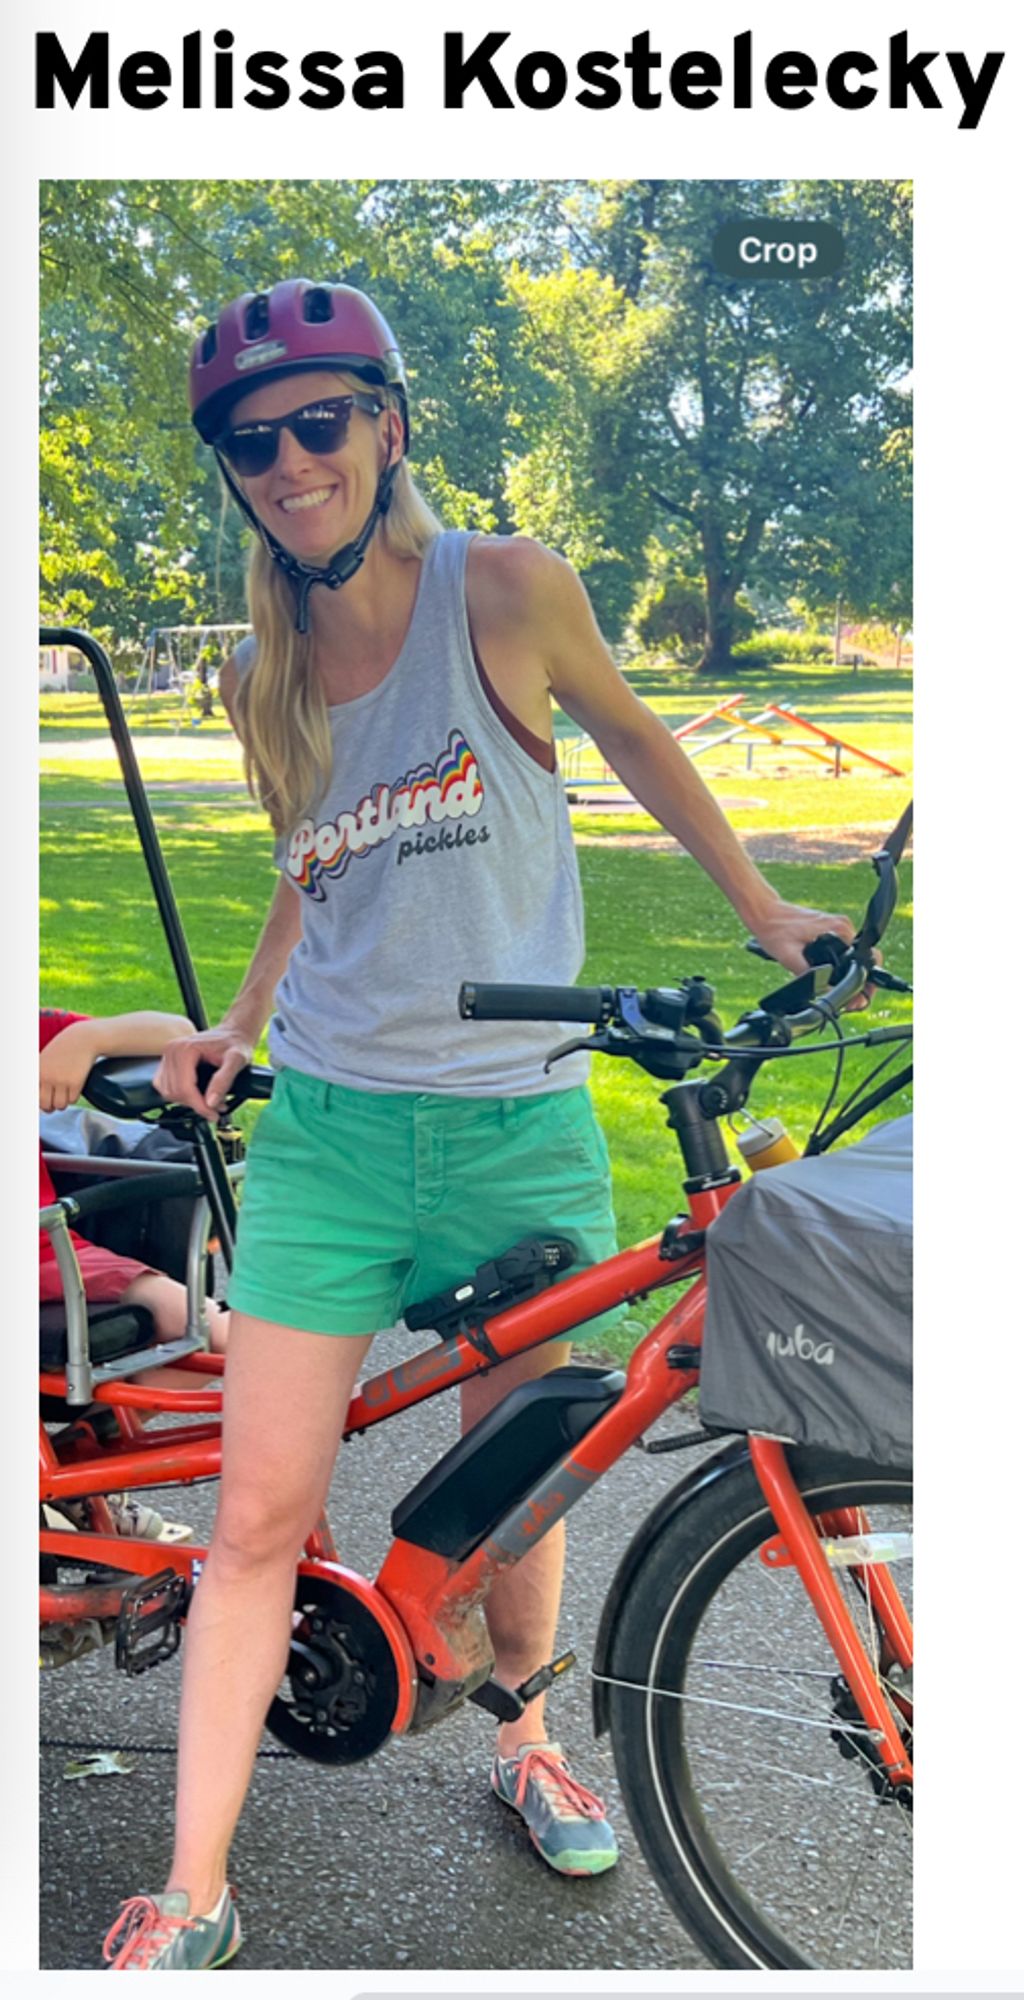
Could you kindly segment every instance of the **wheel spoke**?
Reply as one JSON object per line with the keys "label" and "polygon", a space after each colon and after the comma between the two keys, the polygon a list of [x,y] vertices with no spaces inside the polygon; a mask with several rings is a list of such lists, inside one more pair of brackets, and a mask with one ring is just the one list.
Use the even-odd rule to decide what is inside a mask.
{"label": "wheel spoke", "polygon": [[754,1704],[733,1701],[665,1687],[648,1682],[630,1681],[606,1675],[593,1674],[592,1678],[611,1687],[638,1692],[646,1696],[696,1707],[730,1711],[748,1716],[753,1719],[786,1723],[801,1727],[858,1737],[877,1739],[879,1733],[862,1724],[837,1724],[835,1719],[820,1719]]}
{"label": "wheel spoke", "polygon": [[[740,1969],[898,1969],[911,1964],[909,1798],[888,1786],[877,1733],[865,1726],[796,1568],[769,1569],[759,1558],[770,1522],[756,1477],[736,1471],[681,1509],[674,1537],[666,1531],[634,1583],[603,1680],[607,1687],[619,1777],[638,1833],[663,1889],[715,1962]],[[909,1493],[907,1480],[861,1469],[845,1480],[820,1476],[817,1511],[851,1543],[855,1532],[875,1535],[880,1550],[905,1544]],[[832,1571],[905,1744],[913,1739],[901,1707],[909,1706],[910,1680],[886,1679],[893,1652],[885,1621],[886,1598],[868,1563],[839,1565]],[[829,1466],[823,1455],[794,1453],[806,1493],[810,1467]],[[901,1569],[900,1605],[911,1606],[909,1560]]]}
{"label": "wheel spoke", "polygon": [[886,1810],[882,1796],[876,1796],[874,1802],[874,1812],[869,1816],[859,1854],[856,1860],[847,1891],[840,1909],[837,1913],[838,1919],[834,1933],[834,1938],[838,1944],[850,1913],[854,1896],[860,1886],[867,1856],[867,1844],[871,1838],[876,1826],[876,1816],[880,1810]]}

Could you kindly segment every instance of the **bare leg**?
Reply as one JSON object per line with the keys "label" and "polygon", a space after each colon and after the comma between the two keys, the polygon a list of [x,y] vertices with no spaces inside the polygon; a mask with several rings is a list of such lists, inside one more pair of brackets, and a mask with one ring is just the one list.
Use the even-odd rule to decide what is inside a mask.
{"label": "bare leg", "polygon": [[[153,1272],[135,1279],[122,1293],[119,1303],[127,1305],[136,1304],[152,1312],[157,1339],[164,1342],[179,1338],[185,1333],[187,1322],[187,1290],[183,1284],[165,1274]],[[213,1299],[204,1301],[204,1312],[212,1352],[219,1353],[225,1352],[230,1314],[221,1311]]]}
{"label": "bare leg", "polygon": [[211,1910],[226,1880],[229,1845],[245,1797],[266,1712],[283,1672],[288,1650],[297,1558],[324,1502],[352,1389],[370,1340],[307,1334],[236,1312],[226,1368],[222,1481],[212,1543],[188,1617],[179,1741],[176,1847],[167,1887],[188,1891],[193,1912]]}
{"label": "bare leg", "polygon": [[[187,1324],[187,1291],[184,1285],[164,1274],[150,1273],[134,1280],[121,1295],[120,1303],[126,1305],[136,1304],[152,1313],[158,1342],[166,1342],[179,1338],[185,1333]],[[203,1303],[211,1352],[225,1354],[231,1314],[220,1310],[215,1301],[208,1299]],[[195,1384],[195,1377],[189,1377],[173,1365],[144,1370],[134,1378],[138,1383],[150,1387],[177,1389]]]}
{"label": "bare leg", "polygon": [[[561,1597],[565,1547],[564,1523],[558,1522],[518,1564],[498,1576],[486,1601],[485,1613],[495,1656],[495,1678],[514,1688],[552,1658]],[[463,1431],[470,1428],[516,1387],[569,1362],[571,1350],[569,1342],[553,1342],[511,1360],[485,1375],[472,1377],[462,1389]],[[546,1741],[543,1693],[530,1702],[515,1722],[499,1725],[498,1750],[504,1758],[515,1754],[521,1744]]]}

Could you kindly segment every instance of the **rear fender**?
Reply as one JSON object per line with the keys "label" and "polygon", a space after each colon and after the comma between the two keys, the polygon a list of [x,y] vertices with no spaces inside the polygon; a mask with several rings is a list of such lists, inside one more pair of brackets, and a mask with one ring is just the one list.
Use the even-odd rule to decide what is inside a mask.
{"label": "rear fender", "polygon": [[592,1688],[592,1706],[595,1734],[600,1737],[607,1730],[609,1719],[609,1688],[598,1676],[608,1673],[623,1604],[636,1574],[660,1534],[682,1511],[711,1486],[750,1463],[750,1455],[747,1437],[734,1438],[720,1451],[705,1461],[666,1494],[637,1530],[620,1561],[604,1604],[595,1646]]}

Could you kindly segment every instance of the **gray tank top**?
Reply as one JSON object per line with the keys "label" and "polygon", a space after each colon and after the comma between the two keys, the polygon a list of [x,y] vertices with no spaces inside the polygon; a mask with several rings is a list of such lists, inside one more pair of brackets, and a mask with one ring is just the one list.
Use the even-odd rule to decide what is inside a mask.
{"label": "gray tank top", "polygon": [[411,624],[394,666],[376,688],[328,711],[335,757],[330,782],[315,810],[274,847],[276,863],[302,899],[303,930],[277,991],[270,1033],[271,1061],[323,1079],[372,1091],[448,1092],[467,1096],[532,1095],[585,1082],[590,1061],[583,1053],[564,1059],[545,1077],[544,1057],[574,1029],[562,1023],[462,1022],[456,1001],[461,980],[574,983],[584,958],[582,898],[566,800],[559,775],[542,769],[499,719],[484,693],[473,654],[465,604],[465,561],[471,534],[459,530],[437,536],[424,557]]}

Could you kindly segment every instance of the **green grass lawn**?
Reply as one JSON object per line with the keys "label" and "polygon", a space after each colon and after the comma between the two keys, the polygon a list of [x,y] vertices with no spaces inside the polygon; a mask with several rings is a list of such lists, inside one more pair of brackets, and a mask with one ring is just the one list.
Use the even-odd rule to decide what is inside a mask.
{"label": "green grass lawn", "polygon": [[[112,758],[76,755],[74,745],[105,733],[98,705],[83,695],[46,697],[40,850],[42,1002],[95,1014],[180,1005],[143,862]],[[216,1020],[241,981],[275,884],[264,816],[237,791],[238,753],[229,736],[213,729],[173,737],[170,709],[162,731],[153,725],[157,696],[141,721],[145,737],[162,737],[141,757],[160,836],[210,1017]],[[726,1024],[777,982],[771,969],[743,951],[743,932],[730,908],[694,863],[677,855],[617,844],[616,833],[655,828],[643,815],[578,814],[576,834],[600,837],[579,849],[589,932],[582,983],[669,984],[697,972],[712,980]],[[658,1084],[626,1063],[596,1060],[593,1093],[611,1149],[620,1240],[625,1244],[658,1231],[681,1203],[681,1163],[664,1121]],[[910,788],[899,780],[812,777],[765,783],[766,805],[736,806],[737,781],[703,769],[737,826],[764,830],[894,822]],[[905,685],[883,685],[868,671],[842,677],[817,669],[785,669],[757,679],[793,695],[806,714],[824,711],[829,688],[850,710],[851,733],[866,744],[875,728],[909,757],[909,695]],[[762,1069],[751,1098],[752,1111],[782,1116],[798,1144],[805,1137],[831,1084],[835,1059],[823,1054]],[[871,869],[847,861],[768,864],[764,871],[785,898],[859,918],[874,879]],[[901,869],[902,901],[886,942],[887,963],[910,975],[910,862]],[[665,1295],[638,1308],[605,1344],[621,1357],[664,1305]],[[846,1089],[876,1061],[879,1052],[851,1051],[846,1066]],[[910,1003],[879,995],[871,1020],[904,1019]],[[678,703],[680,692],[663,684],[644,698]],[[693,713],[709,703],[705,689],[684,691]],[[910,1107],[896,1098],[882,1114],[890,1117]],[[760,800],[762,779],[755,771],[749,793]]]}
{"label": "green grass lawn", "polygon": [[[134,732],[141,733],[179,733],[186,739],[196,740],[215,731],[230,733],[222,705],[217,704],[214,718],[193,729],[190,725],[190,716],[178,692],[157,692],[150,695],[122,694],[122,705]],[[98,694],[90,692],[56,692],[40,695],[40,737],[44,742],[107,736],[108,732],[104,711]]]}
{"label": "green grass lawn", "polygon": [[[820,829],[890,826],[895,823],[912,792],[912,775],[897,780],[878,777],[845,777],[839,780],[794,775],[785,780],[757,773],[753,781],[741,782],[736,776],[720,770],[704,768],[702,775],[736,831],[755,834]],[[572,805],[574,830],[579,840],[610,840],[631,834],[665,837],[657,821],[641,810],[603,807],[599,799],[593,803]],[[865,837],[865,853],[871,849],[871,838]]]}
{"label": "green grass lawn", "polygon": [[[739,831],[892,823],[897,817],[912,784],[911,675],[792,664],[740,675],[725,688],[707,685],[691,671],[667,667],[638,667],[626,676],[652,709],[674,727],[704,711],[722,693],[743,692],[745,713],[751,717],[768,701],[787,698],[806,716],[896,766],[902,775],[894,779],[854,759],[840,779],[800,751],[758,741],[749,770],[744,746],[726,745],[700,756],[696,765]],[[136,751],[147,784],[193,794],[197,786],[236,786],[241,778],[241,754],[221,712],[197,731],[182,726],[182,709],[177,694],[125,698],[136,741]],[[41,700],[41,776],[43,803],[90,798],[93,784],[104,783],[114,801],[121,784],[98,696],[50,694]],[[600,838],[659,830],[646,812],[601,811],[601,790],[583,785],[575,815],[578,834]],[[590,747],[571,767],[574,778],[600,777],[600,755]],[[575,724],[559,711],[554,724],[563,748],[580,734]]]}

